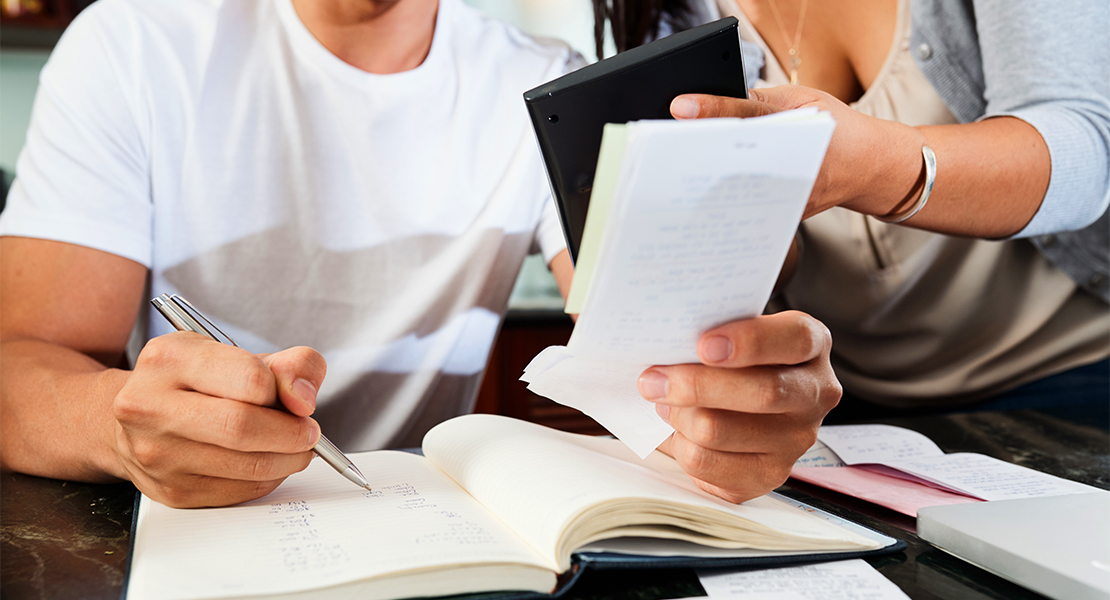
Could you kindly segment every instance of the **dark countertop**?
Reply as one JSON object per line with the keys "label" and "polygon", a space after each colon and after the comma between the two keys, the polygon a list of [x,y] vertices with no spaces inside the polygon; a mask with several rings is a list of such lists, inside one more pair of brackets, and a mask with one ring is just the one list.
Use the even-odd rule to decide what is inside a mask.
{"label": "dark countertop", "polygon": [[[125,576],[135,489],[129,484],[103,485],[73,483],[7,473],[0,476],[0,596],[6,599],[118,599]],[[1105,489],[1110,489],[1110,436],[1104,427],[1066,421],[1035,410],[884,419],[877,421],[916,430],[932,438],[945,452],[977,452]],[[1043,597],[997,577],[929,545],[914,534],[914,520],[898,513],[811,485],[791,480],[778,491],[907,542],[906,551],[867,560],[915,600],[1036,600]],[[689,570],[655,570],[618,573],[587,573],[566,598],[581,599],[623,598],[644,600],[703,595],[695,574]]]}

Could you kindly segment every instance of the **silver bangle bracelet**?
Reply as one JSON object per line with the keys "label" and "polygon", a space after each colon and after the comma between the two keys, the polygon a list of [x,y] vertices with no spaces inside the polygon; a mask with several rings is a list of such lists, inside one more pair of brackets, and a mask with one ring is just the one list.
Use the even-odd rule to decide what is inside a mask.
{"label": "silver bangle bracelet", "polygon": [[934,185],[936,174],[936,159],[933,150],[928,146],[922,146],[922,154],[924,159],[926,174],[925,182],[920,196],[915,204],[907,210],[897,214],[885,216],[875,216],[876,219],[882,222],[895,224],[903,222],[914,216],[924,208],[928,200]]}

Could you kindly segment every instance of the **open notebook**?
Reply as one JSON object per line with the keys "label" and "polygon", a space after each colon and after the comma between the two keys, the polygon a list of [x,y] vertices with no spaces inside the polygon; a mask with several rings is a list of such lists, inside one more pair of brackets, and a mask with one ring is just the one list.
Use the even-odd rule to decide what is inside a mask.
{"label": "open notebook", "polygon": [[469,415],[443,422],[427,434],[421,455],[383,450],[349,455],[369,479],[373,492],[357,489],[318,460],[264,498],[228,508],[176,510],[141,497],[136,515],[129,577],[125,597],[132,600],[235,598],[397,598],[497,591],[522,591],[538,597],[565,591],[586,568],[761,565],[836,559],[896,551],[903,543],[782,497],[766,496],[735,506],[698,489],[669,457],[656,452],[643,461],[617,440],[575,435],[500,416]]}

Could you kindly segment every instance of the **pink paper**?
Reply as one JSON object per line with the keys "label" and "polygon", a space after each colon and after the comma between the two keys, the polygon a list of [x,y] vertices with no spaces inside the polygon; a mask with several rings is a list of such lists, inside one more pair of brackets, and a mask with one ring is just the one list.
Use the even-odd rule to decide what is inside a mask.
{"label": "pink paper", "polygon": [[883,506],[909,516],[916,517],[918,509],[929,506],[977,502],[982,500],[900,478],[881,474],[869,470],[851,466],[835,467],[796,467],[792,468],[791,477]]}

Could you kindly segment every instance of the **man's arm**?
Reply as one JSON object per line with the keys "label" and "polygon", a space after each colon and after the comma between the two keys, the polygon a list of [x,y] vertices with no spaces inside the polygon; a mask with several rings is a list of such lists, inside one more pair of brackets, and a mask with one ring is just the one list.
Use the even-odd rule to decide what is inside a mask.
{"label": "man's arm", "polygon": [[127,380],[127,372],[113,367],[120,365],[131,328],[138,313],[147,269],[133,261],[71,244],[27,238],[2,237],[0,245],[0,365],[5,376],[0,381],[0,407],[3,411],[0,462],[4,469],[66,479],[98,481],[125,478],[107,443],[114,435],[111,413],[111,402]]}
{"label": "man's arm", "polygon": [[[657,411],[677,432],[659,448],[674,457],[686,473],[703,489],[729,501],[741,502],[767,493],[785,482],[795,461],[814,444],[822,419],[838,402],[843,391],[830,365],[831,334],[821,322],[801,312],[789,311],[726,324],[702,334],[697,350],[702,363],[651,367],[641,374],[638,385],[641,396],[657,404]],[[568,251],[562,251],[549,264],[565,299],[574,273]]]}
{"label": "man's arm", "polygon": [[[3,468],[49,477],[90,481],[132,480],[146,495],[175,506],[204,506],[240,502],[266,494],[288,475],[307,466],[320,429],[309,417],[326,368],[320,355],[306,347],[260,356],[189,333],[174,333],[152,340],[139,356],[134,372],[115,368],[122,361],[126,342],[142,301],[146,269],[133,261],[86,247],[39,239],[3,236],[0,241],[0,370],[0,455]],[[271,409],[279,399],[291,414]]]}

